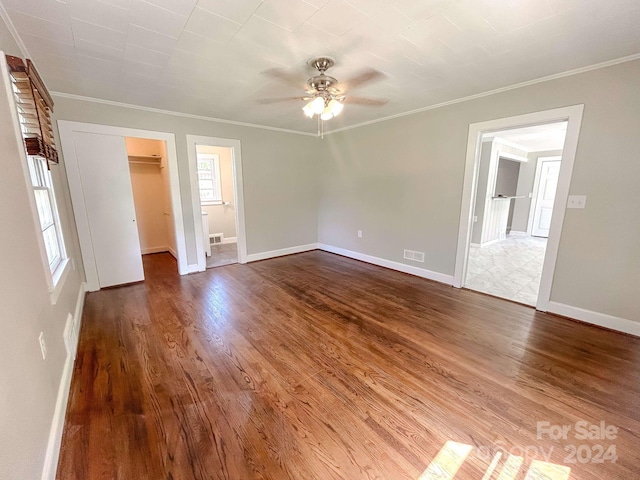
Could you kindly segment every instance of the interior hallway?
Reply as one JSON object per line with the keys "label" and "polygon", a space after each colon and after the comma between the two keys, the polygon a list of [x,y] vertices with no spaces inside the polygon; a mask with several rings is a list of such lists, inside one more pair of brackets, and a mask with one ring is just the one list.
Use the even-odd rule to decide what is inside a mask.
{"label": "interior hallway", "polygon": [[[565,463],[565,442],[536,437],[536,421],[566,426],[582,419],[619,426],[616,463],[571,463],[571,478],[586,480],[640,478],[639,444],[640,339],[552,316],[518,305],[324,252],[314,251],[242,265],[236,265],[181,277],[176,274],[175,260],[169,254],[145,255],[145,283],[88,293],[66,417],[58,475],[59,480],[168,479],[292,479],[301,480],[419,479],[449,440],[469,446],[470,452],[454,479],[480,479],[500,446],[517,451],[528,445],[554,449],[549,462]],[[532,469],[532,458],[526,458],[519,473]],[[504,467],[505,454],[497,465],[497,472]],[[487,445],[488,457],[479,448]]]}

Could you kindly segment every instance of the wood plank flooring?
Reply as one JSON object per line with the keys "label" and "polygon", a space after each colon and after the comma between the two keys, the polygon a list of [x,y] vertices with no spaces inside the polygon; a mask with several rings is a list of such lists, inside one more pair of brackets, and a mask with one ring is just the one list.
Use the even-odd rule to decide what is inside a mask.
{"label": "wood plank flooring", "polygon": [[[533,480],[548,479],[615,480],[640,478],[640,339],[535,312],[530,308],[318,251],[243,265],[231,265],[184,277],[177,276],[175,262],[169,254],[145,255],[146,283],[88,293],[67,413],[57,478],[61,480],[88,479],[208,479],[341,480],[378,479]],[[581,420],[618,427],[616,439],[576,440],[575,423]],[[572,426],[566,439],[538,438],[537,422]],[[604,459],[596,445],[615,446],[616,462]],[[571,457],[572,444],[579,452]]]}

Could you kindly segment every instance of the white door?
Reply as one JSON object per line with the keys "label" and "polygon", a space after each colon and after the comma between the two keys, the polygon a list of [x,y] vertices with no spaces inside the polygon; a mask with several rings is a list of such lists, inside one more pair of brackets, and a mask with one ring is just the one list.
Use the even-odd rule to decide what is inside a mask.
{"label": "white door", "polygon": [[539,173],[539,177],[534,210],[532,230],[532,236],[543,237],[548,238],[552,215],[553,207],[560,169],[560,160],[552,160],[550,161],[542,161]]}
{"label": "white door", "polygon": [[122,136],[89,133],[76,131],[73,135],[84,200],[99,283],[100,288],[144,280],[141,252],[136,221],[135,210],[126,149],[125,140]]}

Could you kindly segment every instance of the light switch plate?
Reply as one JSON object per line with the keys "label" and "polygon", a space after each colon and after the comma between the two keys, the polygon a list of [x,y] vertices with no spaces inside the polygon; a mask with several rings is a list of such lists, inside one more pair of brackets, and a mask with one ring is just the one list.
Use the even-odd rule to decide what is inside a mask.
{"label": "light switch plate", "polygon": [[570,195],[568,198],[567,208],[582,209],[584,209],[586,204],[586,195]]}

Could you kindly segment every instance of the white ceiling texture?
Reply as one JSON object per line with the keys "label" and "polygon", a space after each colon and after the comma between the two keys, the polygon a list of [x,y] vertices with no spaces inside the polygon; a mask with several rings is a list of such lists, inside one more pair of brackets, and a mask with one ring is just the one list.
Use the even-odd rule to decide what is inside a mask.
{"label": "white ceiling texture", "polygon": [[[303,94],[304,81],[314,73],[305,63],[313,56],[328,55],[336,59],[336,66],[327,73],[342,81],[370,66],[386,74],[384,80],[360,88],[352,94],[388,99],[383,107],[347,105],[340,116],[327,122],[328,131],[635,54],[640,52],[640,0],[0,0],[51,91],[59,92],[236,121],[314,133],[317,123],[302,114],[303,101],[263,105],[258,99]],[[263,73],[272,68],[284,69],[300,77],[300,91]]]}

